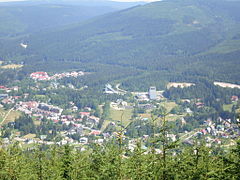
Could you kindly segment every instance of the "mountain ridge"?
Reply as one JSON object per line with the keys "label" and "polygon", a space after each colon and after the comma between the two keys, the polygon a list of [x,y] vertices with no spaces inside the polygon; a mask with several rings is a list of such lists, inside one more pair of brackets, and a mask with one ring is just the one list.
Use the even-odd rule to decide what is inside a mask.
{"label": "mountain ridge", "polygon": [[[163,81],[184,80],[195,81],[199,78],[207,78],[211,80],[220,80],[239,81],[240,77],[239,73],[240,69],[235,64],[239,62],[238,54],[240,51],[240,42],[238,38],[239,33],[240,21],[237,11],[240,6],[239,1],[230,2],[223,0],[220,1],[212,0],[206,2],[201,0],[194,1],[190,0],[176,1],[163,1],[151,3],[100,16],[72,26],[62,28],[52,32],[42,32],[37,34],[33,34],[25,38],[30,47],[23,51],[18,49],[22,56],[29,56],[34,57],[25,59],[25,63],[34,63],[34,59],[48,61],[78,62],[83,64],[88,63],[99,63],[114,66],[131,67],[146,71],[146,76],[156,79],[156,75],[165,77]],[[214,65],[214,72],[211,72],[211,66],[208,65]],[[225,74],[229,72],[229,68],[233,71],[229,74]],[[231,57],[231,61],[227,60]]]}

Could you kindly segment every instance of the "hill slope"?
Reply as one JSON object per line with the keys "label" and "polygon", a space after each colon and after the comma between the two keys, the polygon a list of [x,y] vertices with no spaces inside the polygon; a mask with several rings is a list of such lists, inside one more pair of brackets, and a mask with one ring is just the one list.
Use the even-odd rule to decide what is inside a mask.
{"label": "hill slope", "polygon": [[[19,49],[17,51],[21,52],[21,56],[29,56],[47,61],[62,61],[88,63],[98,63],[111,65],[113,66],[132,67],[145,72],[137,77],[129,77],[123,80],[126,86],[130,86],[134,83],[150,79],[152,84],[158,84],[158,81],[174,81],[178,80],[195,81],[199,78],[207,78],[213,80],[226,80],[232,82],[239,82],[240,76],[240,67],[235,65],[240,61],[239,57],[240,51],[240,17],[238,11],[240,8],[240,1],[208,0],[210,1],[196,0],[175,0],[173,1],[162,1],[132,8],[95,18],[80,24],[76,24],[70,27],[66,27],[56,31],[34,34],[25,39],[29,42],[29,48],[23,52]],[[33,58],[29,58],[24,62],[31,63]]]}
{"label": "hill slope", "polygon": [[49,3],[43,4],[27,2],[21,2],[23,3],[12,4],[8,4],[4,5],[0,4],[0,22],[1,20],[0,29],[0,37],[11,36],[15,36],[20,34],[37,32],[38,31],[50,28],[55,28],[57,27],[74,23],[78,23],[86,20],[93,17],[97,16],[114,11],[113,7],[101,6],[87,6],[79,5],[55,4]]}

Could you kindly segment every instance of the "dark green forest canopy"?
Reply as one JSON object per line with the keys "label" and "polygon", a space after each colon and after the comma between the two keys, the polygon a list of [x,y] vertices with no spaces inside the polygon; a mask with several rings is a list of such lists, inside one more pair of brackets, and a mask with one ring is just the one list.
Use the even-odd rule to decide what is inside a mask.
{"label": "dark green forest canopy", "polygon": [[26,150],[21,149],[18,144],[14,144],[6,148],[0,148],[0,179],[18,179],[22,180],[29,179],[71,179],[75,180],[80,179],[114,179],[118,180],[125,179],[207,179],[239,179],[240,144],[238,140],[237,146],[227,153],[217,148],[210,149],[201,144],[194,147],[187,147],[179,149],[177,154],[173,155],[173,150],[178,149],[174,146],[168,146],[165,155],[152,153],[145,154],[146,151],[141,149],[140,142],[133,152],[126,151],[126,148],[121,148],[116,144],[109,144],[105,146],[93,145],[91,151],[87,151],[73,150],[71,146],[52,146],[49,150],[47,146],[41,146]]}
{"label": "dark green forest canopy", "polygon": [[[62,64],[62,69],[92,69],[93,64],[98,64],[102,66],[108,66],[114,69],[120,68],[125,71],[131,71],[132,75],[119,78],[125,87],[134,90],[139,89],[143,90],[152,84],[162,89],[167,81],[181,81],[194,82],[202,78],[206,79],[239,83],[240,76],[239,71],[240,66],[236,66],[239,62],[240,46],[240,19],[239,15],[240,1],[212,0],[207,1],[199,0],[195,1],[191,0],[187,0],[181,1],[177,0],[175,1],[163,1],[135,7],[128,9],[105,15],[77,24],[67,26],[54,30],[35,33],[26,36],[11,38],[5,38],[0,41],[2,48],[0,51],[2,59],[16,61],[24,62],[26,66],[23,70],[34,71],[36,66],[41,70],[46,68],[52,71],[56,70],[52,64],[57,64],[60,60]],[[23,41],[28,43],[28,49],[23,49],[18,45]],[[95,72],[104,75],[104,71],[99,68]],[[109,81],[113,81],[117,78],[108,78]],[[114,73],[122,73],[120,70]]]}

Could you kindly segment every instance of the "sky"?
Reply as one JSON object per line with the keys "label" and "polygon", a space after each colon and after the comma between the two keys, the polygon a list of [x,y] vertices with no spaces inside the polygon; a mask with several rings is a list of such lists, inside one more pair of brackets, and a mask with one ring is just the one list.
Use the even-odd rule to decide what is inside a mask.
{"label": "sky", "polygon": [[140,2],[138,1],[145,2],[149,2],[160,1],[158,0],[113,0],[111,1],[124,2]]}
{"label": "sky", "polygon": [[0,2],[12,2],[21,1],[25,1],[23,0],[0,0]]}
{"label": "sky", "polygon": [[[149,2],[158,1],[156,0],[112,0],[110,1],[124,2],[140,2],[138,1],[145,2]],[[27,1],[25,0],[0,0],[0,2],[10,2],[23,1]],[[78,0],[80,1],[82,0]],[[90,1],[92,0],[88,0]]]}

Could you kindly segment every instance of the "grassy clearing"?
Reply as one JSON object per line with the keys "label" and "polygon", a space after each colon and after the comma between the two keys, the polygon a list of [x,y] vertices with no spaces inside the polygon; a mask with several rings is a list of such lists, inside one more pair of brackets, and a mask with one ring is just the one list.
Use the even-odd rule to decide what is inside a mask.
{"label": "grassy clearing", "polygon": [[24,136],[23,137],[23,138],[28,139],[32,139],[36,137],[36,134],[28,134]]}
{"label": "grassy clearing", "polygon": [[10,65],[5,65],[0,67],[0,68],[5,69],[18,69],[23,67],[23,65],[15,64],[8,64]]}
{"label": "grassy clearing", "polygon": [[111,121],[107,120],[105,120],[102,126],[101,131],[104,131],[108,125]]}
{"label": "grassy clearing", "polygon": [[166,116],[166,120],[169,121],[175,121],[180,118],[185,116],[183,115],[182,115],[168,114],[170,115]]}
{"label": "grassy clearing", "polygon": [[2,108],[0,108],[0,123],[1,123],[7,112]]}
{"label": "grassy clearing", "polygon": [[[175,121],[181,117],[185,116],[184,115],[180,115],[170,114],[166,116],[166,120],[169,121]],[[151,120],[151,114],[150,113],[146,114],[148,113],[144,114],[140,114],[140,116],[143,118],[149,118],[147,119]]]}
{"label": "grassy clearing", "polygon": [[235,111],[240,115],[240,108]]}
{"label": "grassy clearing", "polygon": [[231,112],[232,110],[233,104],[224,104],[223,106],[223,110],[226,111]]}
{"label": "grassy clearing", "polygon": [[228,111],[231,112],[232,111],[232,107],[235,105],[237,105],[237,102],[233,102],[232,104],[225,104],[223,105],[223,109],[224,111]]}
{"label": "grassy clearing", "polygon": [[[14,122],[16,119],[20,117],[21,113],[17,111],[11,111],[3,123],[4,124],[6,124],[10,122]],[[1,122],[7,113],[8,111],[3,110],[5,109],[0,108],[0,122]]]}
{"label": "grassy clearing", "polygon": [[205,54],[207,54],[220,53],[220,54],[229,53],[239,50],[240,40],[228,40],[226,41],[225,41],[212,48],[208,49],[210,50],[204,53]]}
{"label": "grassy clearing", "polygon": [[178,106],[175,102],[171,102],[168,101],[164,102],[163,102],[159,104],[167,109],[167,112],[170,112],[174,107]]}
{"label": "grassy clearing", "polygon": [[122,111],[113,109],[112,107],[110,110],[110,119],[114,121],[121,121],[121,117],[123,112],[123,125],[126,126],[130,123],[132,115],[132,111],[131,109],[127,109]]}

